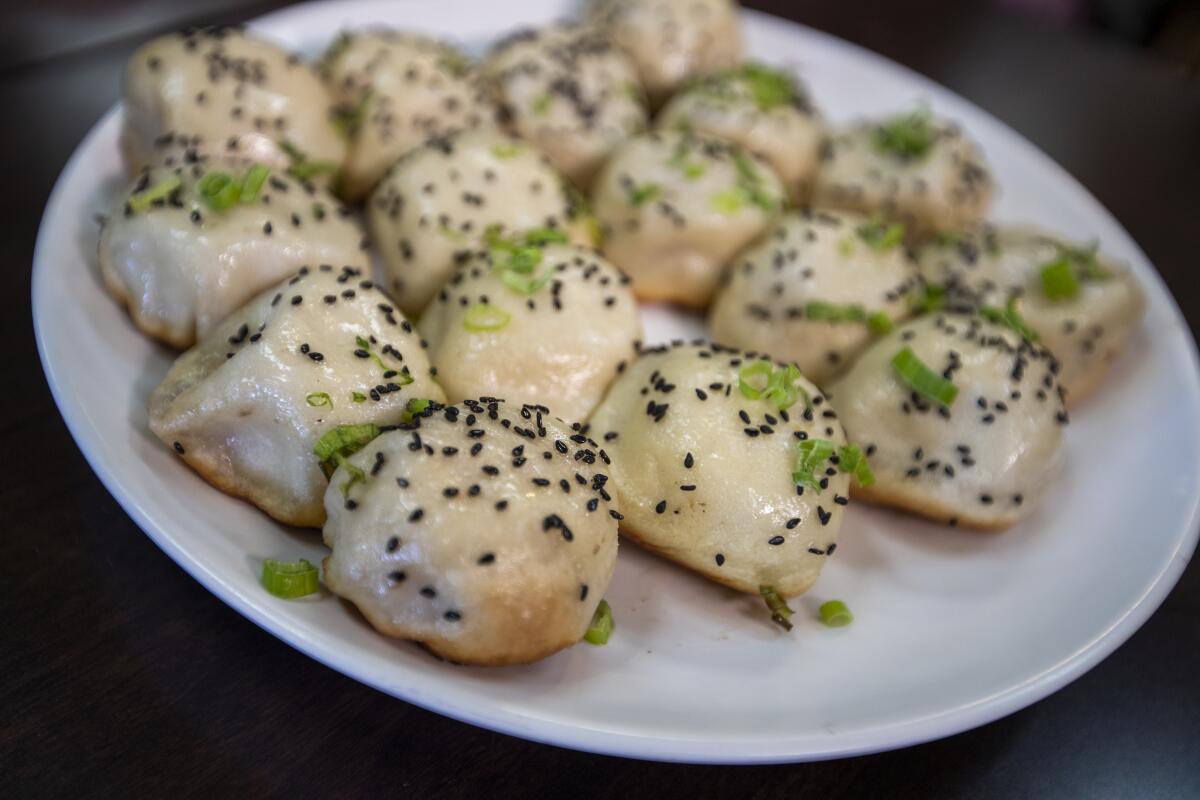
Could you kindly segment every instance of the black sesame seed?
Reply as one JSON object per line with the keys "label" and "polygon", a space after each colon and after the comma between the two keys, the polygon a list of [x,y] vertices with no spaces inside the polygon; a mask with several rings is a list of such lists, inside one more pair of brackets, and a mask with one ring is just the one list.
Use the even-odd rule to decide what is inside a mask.
{"label": "black sesame seed", "polygon": [[667,505],[666,500],[662,500],[656,504],[655,508],[656,514],[662,514],[665,512]]}
{"label": "black sesame seed", "polygon": [[781,535],[777,535],[768,540],[768,544],[775,546],[781,545],[785,542],[785,538]]}

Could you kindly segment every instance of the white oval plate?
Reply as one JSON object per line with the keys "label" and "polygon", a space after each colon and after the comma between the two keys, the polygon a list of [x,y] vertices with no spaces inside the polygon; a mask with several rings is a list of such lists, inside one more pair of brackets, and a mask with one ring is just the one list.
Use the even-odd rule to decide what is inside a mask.
{"label": "white oval plate", "polygon": [[[95,266],[95,214],[123,181],[117,143],[119,108],[106,115],[74,153],[49,200],[38,239],[33,280],[34,317],[42,362],[63,417],[91,466],[132,518],[167,554],[222,600],[281,639],[331,667],[391,695],[461,720],[533,740],[630,757],[701,762],[767,762],[808,760],[894,748],[951,734],[1004,716],[1059,689],[1107,656],[1146,620],[1174,584],[1196,545],[1200,482],[1200,388],[1195,347],[1177,307],[1144,255],[1114,219],[1070,176],[1018,135],[971,104],[896,64],[816,31],[747,10],[743,15],[748,54],[793,68],[809,83],[820,108],[834,121],[895,110],[919,100],[960,121],[981,142],[1002,186],[996,220],[1036,222],[1082,240],[1098,237],[1107,252],[1130,262],[1149,295],[1146,321],[1100,395],[1075,414],[1067,435],[1067,466],[1044,507],[1018,528],[997,536],[946,529],[880,510],[855,505],[848,514],[838,553],[811,594],[798,601],[798,628],[787,636],[771,626],[757,600],[722,589],[626,544],[608,598],[615,611],[617,630],[607,647],[580,645],[530,667],[494,669],[463,668],[440,663],[415,646],[377,636],[350,606],[329,595],[292,603],[269,596],[256,581],[262,558],[319,559],[325,554],[317,533],[283,528],[249,506],[211,489],[148,432],[145,398],[170,365],[172,354],[141,337],[102,288]],[[409,2],[383,1],[308,4],[263,17],[254,29],[313,55],[342,27],[381,22],[449,36],[476,51],[505,30],[566,15],[566,0]],[[649,341],[702,334],[698,319],[651,307],[645,313]],[[849,628],[827,629],[811,619],[820,600],[847,600],[857,618]]]}

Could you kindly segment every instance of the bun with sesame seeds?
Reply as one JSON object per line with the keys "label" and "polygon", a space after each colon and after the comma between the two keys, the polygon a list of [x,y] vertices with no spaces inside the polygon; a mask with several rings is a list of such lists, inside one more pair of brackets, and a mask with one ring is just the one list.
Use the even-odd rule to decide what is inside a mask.
{"label": "bun with sesame seeds", "polygon": [[874,337],[910,315],[909,293],[919,285],[913,261],[899,239],[903,231],[886,227],[853,212],[804,212],[788,213],[766,237],[731,263],[711,309],[709,320],[714,339],[796,363],[807,378],[821,384],[845,370]]}
{"label": "bun with sesame seeds", "polygon": [[162,162],[167,155],[178,155],[178,145],[185,142],[188,153],[213,156],[231,154],[248,157],[283,170],[299,159],[307,162],[306,171],[332,175],[345,157],[345,144],[330,122],[330,97],[309,65],[270,42],[248,34],[238,27],[209,27],[160,36],[141,46],[130,58],[124,73],[122,148],[131,171]]}
{"label": "bun with sesame seeds", "polygon": [[543,156],[529,145],[496,131],[479,130],[433,139],[403,156],[380,182],[369,199],[367,208],[370,231],[387,267],[389,286],[405,313],[417,315],[437,293],[457,265],[480,247],[486,230],[498,228],[505,233],[544,227],[559,228],[574,242],[594,245],[593,226],[580,199]]}
{"label": "bun with sesame seeds", "polygon": [[924,109],[883,119],[860,122],[830,135],[822,146],[821,161],[816,174],[812,204],[879,215],[907,226],[912,236],[953,229],[981,221],[989,209],[994,189],[993,179],[978,147],[956,123],[935,118]]}
{"label": "bun with sesame seeds", "polygon": [[[749,354],[713,345],[680,343],[671,347],[648,350],[619,377],[591,419],[590,431],[613,454],[613,480],[623,516],[621,533],[642,545],[717,582],[743,592],[757,594],[766,586],[785,597],[803,593],[815,582],[826,561],[835,551],[848,497],[849,476],[836,467],[836,450],[846,443],[841,423],[818,388],[798,374]],[[747,396],[740,386],[761,363],[786,375],[789,397]],[[812,485],[798,484],[794,477],[800,446],[808,440],[828,442],[833,461],[821,458],[810,466]]]}
{"label": "bun with sesame seeds", "polygon": [[602,27],[615,42],[633,58],[645,87],[656,104],[694,77],[735,66],[741,54],[740,27],[736,3],[729,0],[590,0],[587,11],[589,21]]}
{"label": "bun with sesame seeds", "polygon": [[716,286],[723,266],[740,250],[764,233],[778,214],[785,198],[781,182],[768,165],[732,142],[671,129],[636,136],[623,143],[604,166],[593,187],[593,207],[605,237],[604,253],[632,277],[635,294],[642,300],[675,302],[698,309],[706,306]]}
{"label": "bun with sesame seeds", "polygon": [[809,195],[826,127],[809,101],[807,91],[789,72],[756,63],[747,64],[702,78],[675,95],[658,114],[655,125],[660,128],[681,128],[732,140],[765,159],[781,178],[793,200],[802,201]]}
{"label": "bun with sesame seeds", "polygon": [[327,517],[323,538],[332,551],[324,565],[324,582],[334,592],[354,604],[377,630],[389,636],[419,642],[440,657],[463,664],[502,665],[535,662],[581,640],[611,580],[617,553],[617,507],[606,489],[606,455],[599,445],[550,416],[544,407],[511,405],[489,397],[445,407],[429,406],[408,428],[384,433],[353,456],[332,476],[325,498]]}
{"label": "bun with sesame seeds", "polygon": [[298,274],[253,299],[178,358],[149,401],[150,429],[208,481],[227,493],[247,499],[284,524],[317,527],[324,521],[325,476],[313,448],[322,435],[338,425],[363,424],[387,425],[402,421],[409,398],[443,400],[416,332],[384,295],[357,268],[322,266],[301,269]]}
{"label": "bun with sesame seeds", "polygon": [[648,123],[645,101],[634,64],[597,29],[572,25],[523,31],[498,42],[481,67],[502,102],[502,117],[510,130],[538,148],[571,182],[586,187],[609,152],[625,138],[644,129]]}
{"label": "bun with sesame seeds", "polygon": [[[599,403],[610,381],[633,355],[642,332],[637,307],[626,277],[596,252],[567,244],[537,244],[554,231],[544,230],[525,238],[493,239],[490,247],[477,253],[459,269],[425,311],[419,327],[430,343],[429,355],[451,402],[488,392],[516,401],[545,403],[562,419],[584,420]],[[479,325],[472,319],[482,314],[496,318],[492,324]]]}
{"label": "bun with sesame seeds", "polygon": [[[177,348],[189,347],[249,299],[306,264],[330,263],[340,265],[359,262],[363,257],[363,230],[334,198],[281,172],[241,161],[209,160],[186,165],[148,168],[115,200],[102,228],[99,245],[99,271],[110,293],[127,308],[136,326],[146,334]],[[212,194],[213,181],[222,181],[234,194],[217,199]]]}
{"label": "bun with sesame seeds", "polygon": [[[1062,363],[1058,379],[1065,390],[1068,408],[1076,406],[1101,385],[1110,365],[1139,325],[1144,309],[1144,293],[1125,267],[1099,255],[1094,247],[1082,247],[1034,229],[979,226],[951,233],[927,244],[919,252],[919,268],[926,282],[944,287],[950,304],[971,309],[1012,310]],[[1076,291],[1069,297],[1048,297],[1041,278],[1044,269],[1063,263],[1076,275]]]}
{"label": "bun with sesame seeds", "polygon": [[355,202],[366,196],[397,158],[428,139],[494,123],[496,110],[489,93],[470,63],[454,47],[426,36],[379,27],[341,33],[318,63],[318,71],[334,100],[337,118],[348,139],[348,156],[338,179],[338,193]]}
{"label": "bun with sesame seeds", "polygon": [[[1061,431],[1067,420],[1057,379],[1058,362],[1046,349],[1025,340],[1013,330],[969,315],[938,313],[914,320],[871,345],[848,372],[828,387],[848,432],[867,451],[875,478],[872,487],[854,487],[855,497],[907,510],[937,520],[985,530],[1006,529],[1030,513],[1049,489],[1061,459]],[[906,347],[936,381],[948,381],[954,389],[939,394],[948,405],[915,388],[909,377],[917,373],[893,363]]]}

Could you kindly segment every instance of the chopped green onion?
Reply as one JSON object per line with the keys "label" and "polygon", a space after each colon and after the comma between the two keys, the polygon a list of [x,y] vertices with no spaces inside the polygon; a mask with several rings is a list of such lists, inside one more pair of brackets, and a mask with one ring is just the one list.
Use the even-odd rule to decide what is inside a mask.
{"label": "chopped green onion", "polygon": [[250,204],[257,201],[262,188],[270,174],[269,167],[257,164],[250,167],[243,179],[240,191],[239,203]]}
{"label": "chopped green onion", "polygon": [[772,401],[780,411],[791,407],[800,397],[804,397],[806,408],[810,402],[807,392],[795,382],[803,376],[796,365],[791,364],[776,370],[769,361],[761,360],[744,367],[738,372],[739,389],[744,396],[750,399],[762,399]]}
{"label": "chopped green onion", "polygon": [[738,173],[738,187],[744,193],[746,200],[768,213],[773,213],[778,209],[779,201],[764,190],[762,184],[762,177],[750,157],[742,148],[734,146],[731,151],[733,160]]}
{"label": "chopped green onion", "polygon": [[[771,363],[765,360],[756,362],[741,368],[738,373],[739,389],[744,396],[750,399],[760,399],[769,384],[774,369]],[[751,381],[759,382],[761,378],[761,386],[754,385]]]}
{"label": "chopped green onion", "polygon": [[546,285],[553,276],[553,271],[548,271],[536,276],[522,274],[516,271],[506,270],[500,273],[500,279],[505,285],[514,290],[526,294],[534,294]]}
{"label": "chopped green onion", "polygon": [[642,205],[647,202],[657,199],[661,194],[662,187],[658,184],[654,183],[647,183],[645,184],[628,186],[627,191],[628,199],[631,205],[638,206]]}
{"label": "chopped green onion", "polygon": [[746,63],[738,69],[738,78],[747,86],[754,101],[760,110],[767,111],[782,106],[795,104],[798,94],[796,85],[792,77],[785,72],[754,63]]}
{"label": "chopped green onion", "polygon": [[745,207],[746,201],[744,193],[738,188],[725,190],[713,195],[710,202],[714,210],[724,214],[733,214]]}
{"label": "chopped green onion", "polygon": [[885,335],[893,330],[894,324],[890,317],[883,311],[876,311],[868,315],[867,322],[868,327],[871,333],[875,335]]}
{"label": "chopped green onion", "polygon": [[836,453],[836,446],[831,440],[810,438],[799,442],[792,478],[794,484],[803,485],[818,493],[822,490],[820,483],[821,477],[817,471]]}
{"label": "chopped green onion", "polygon": [[856,232],[861,239],[873,249],[879,251],[888,251],[903,241],[906,230],[904,225],[898,223],[888,224],[878,217],[872,217],[868,222],[856,228]]}
{"label": "chopped green onion", "polygon": [[554,99],[552,95],[548,92],[542,94],[535,98],[531,105],[531,109],[533,113],[538,115],[545,114],[549,109]]}
{"label": "chopped green onion", "polygon": [[204,175],[196,186],[202,198],[211,209],[218,210],[225,210],[237,204],[240,198],[241,186],[229,173],[213,171]]}
{"label": "chopped green onion", "polygon": [[558,228],[544,227],[540,227],[525,231],[522,235],[525,244],[531,246],[546,246],[552,244],[566,244],[569,240],[565,232]]}
{"label": "chopped green onion", "polygon": [[511,319],[511,315],[499,308],[486,303],[477,303],[469,308],[464,318],[463,325],[466,330],[473,332],[492,332],[501,330],[507,326]]}
{"label": "chopped green onion", "polygon": [[1079,276],[1083,281],[1096,281],[1109,279],[1113,276],[1109,271],[1100,266],[1097,260],[1098,243],[1094,242],[1085,247],[1080,248],[1064,245],[1059,245],[1060,253],[1063,255],[1077,267]]}
{"label": "chopped green onion", "polygon": [[438,64],[455,76],[461,76],[466,74],[471,69],[471,64],[470,60],[460,53],[450,48],[446,48],[441,56],[438,60]]}
{"label": "chopped green onion", "polygon": [[911,307],[913,312],[917,314],[936,312],[946,307],[946,291],[944,286],[933,284],[923,284],[921,291],[911,296]]}
{"label": "chopped green onion", "polygon": [[822,604],[819,608],[819,613],[821,622],[830,627],[842,627],[850,624],[853,620],[853,616],[845,603],[839,600],[830,600]]}
{"label": "chopped green onion", "polygon": [[499,271],[501,281],[516,291],[531,295],[545,286],[553,278],[554,270],[549,268],[539,275],[533,273],[543,260],[542,248],[550,244],[563,243],[568,241],[566,234],[559,229],[546,227],[534,229],[514,237],[504,238],[499,225],[492,225],[485,232],[485,241],[489,249],[494,269]]}
{"label": "chopped green onion", "polygon": [[351,398],[354,403],[358,403],[365,402],[368,396],[358,391],[353,391],[351,394]]}
{"label": "chopped green onion", "polygon": [[401,424],[411,424],[413,420],[428,408],[431,404],[431,400],[420,398],[410,398],[407,402],[404,410],[401,415]]}
{"label": "chopped green onion", "polygon": [[1016,309],[1017,298],[1011,296],[1003,309],[992,306],[984,306],[979,309],[979,314],[990,321],[1003,325],[1014,331],[1029,342],[1037,342],[1039,338],[1037,332],[1028,326]]}
{"label": "chopped green onion", "polygon": [[338,165],[332,162],[322,161],[310,161],[304,152],[289,140],[285,139],[278,142],[279,147],[287,155],[291,162],[288,172],[299,181],[308,181],[317,175],[337,172]]}
{"label": "chopped green onion", "polygon": [[771,613],[771,619],[778,625],[788,631],[792,630],[793,626],[790,622],[790,618],[794,612],[787,604],[786,599],[781,596],[772,585],[759,585],[759,592]]}
{"label": "chopped green onion", "polygon": [[495,144],[491,148],[491,152],[494,157],[500,160],[508,160],[515,157],[520,153],[522,148],[516,143],[503,142]]}
{"label": "chopped green onion", "polygon": [[332,409],[333,403],[329,394],[324,392],[315,392],[306,395],[306,401],[309,406],[316,407],[328,406]]}
{"label": "chopped green onion", "polygon": [[319,573],[316,567],[304,559],[291,563],[268,559],[263,562],[262,581],[264,588],[273,595],[285,599],[295,599],[315,593],[319,588]]}
{"label": "chopped green onion", "polygon": [[361,336],[355,336],[355,343],[358,348],[366,352],[369,358],[374,361],[379,368],[386,372],[390,370],[383,362],[381,357],[372,350],[371,343],[365,338]]}
{"label": "chopped green onion", "polygon": [[594,614],[590,625],[584,635],[584,640],[593,645],[602,645],[606,644],[612,633],[614,626],[614,620],[611,608],[605,600],[601,600]]}
{"label": "chopped green onion", "polygon": [[1079,288],[1079,283],[1071,263],[1067,257],[1062,256],[1057,259],[1042,266],[1040,272],[1041,284],[1044,295],[1051,300],[1061,300],[1074,298],[1078,294]]}
{"label": "chopped green onion", "polygon": [[851,474],[861,487],[866,487],[871,485],[876,481],[873,472],[870,468],[867,457],[857,445],[849,444],[838,449],[838,467],[843,472]]}
{"label": "chopped green onion", "polygon": [[842,256],[847,258],[853,255],[855,251],[855,243],[853,238],[848,236],[840,240],[838,247],[839,252]]}
{"label": "chopped green onion", "polygon": [[336,468],[349,456],[359,451],[380,434],[380,427],[372,423],[341,425],[335,427],[323,434],[314,446],[313,452],[318,458],[327,477],[332,475]]}
{"label": "chopped green onion", "polygon": [[905,346],[893,357],[891,364],[902,380],[918,393],[946,407],[950,406],[958,395],[958,388],[950,381],[924,364],[909,347]]}
{"label": "chopped green onion", "polygon": [[131,196],[128,201],[129,208],[134,212],[138,213],[146,211],[157,201],[164,200],[181,187],[182,181],[179,175],[173,175]]}
{"label": "chopped green onion", "polygon": [[335,129],[342,138],[351,141],[356,136],[366,116],[368,104],[372,96],[372,92],[368,91],[352,106],[339,106],[331,111],[331,121]]}
{"label": "chopped green onion", "polygon": [[936,139],[937,133],[933,124],[931,114],[927,108],[920,108],[909,113],[896,116],[880,124],[871,132],[871,143],[878,152],[894,156],[903,160],[922,158],[928,154]]}
{"label": "chopped green onion", "polygon": [[459,231],[445,225],[440,225],[438,231],[442,236],[455,242],[465,242],[467,238],[465,234]]}
{"label": "chopped green onion", "polygon": [[860,304],[837,305],[821,301],[808,301],[804,308],[804,316],[815,321],[825,321],[838,323],[845,322],[865,322],[867,318],[866,312]]}

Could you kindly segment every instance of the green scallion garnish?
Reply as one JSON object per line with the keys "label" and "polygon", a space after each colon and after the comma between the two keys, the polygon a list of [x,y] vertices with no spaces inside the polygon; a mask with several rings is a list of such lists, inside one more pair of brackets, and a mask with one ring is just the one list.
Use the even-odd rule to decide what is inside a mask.
{"label": "green scallion garnish", "polygon": [[380,427],[372,423],[340,425],[331,429],[321,436],[314,446],[313,452],[318,458],[327,477],[331,476],[338,466],[342,465],[346,458],[362,449],[381,433]]}
{"label": "green scallion garnish", "polygon": [[856,228],[856,232],[860,238],[873,249],[879,251],[888,251],[903,241],[906,230],[904,225],[897,223],[889,224],[878,217],[872,217],[868,222]]}
{"label": "green scallion garnish", "polygon": [[658,183],[647,183],[645,184],[627,186],[627,193],[630,205],[639,206],[645,203],[656,199],[660,196],[662,188]]}
{"label": "green scallion garnish", "polygon": [[979,314],[986,319],[1009,328],[1029,342],[1037,342],[1039,338],[1037,333],[1025,322],[1016,309],[1017,298],[1011,296],[1004,307],[984,306],[979,309]]}
{"label": "green scallion garnish", "polygon": [[263,562],[261,582],[268,592],[277,597],[285,599],[295,599],[315,593],[319,588],[319,573],[316,567],[303,558],[297,562],[284,562],[268,559]]}
{"label": "green scallion garnish", "polygon": [[179,175],[172,175],[132,195],[128,201],[129,209],[135,213],[145,212],[157,202],[166,200],[171,194],[182,186],[182,181]]}
{"label": "green scallion garnish", "polygon": [[197,188],[202,198],[209,207],[215,210],[226,210],[239,203],[241,192],[241,185],[228,173],[215,171],[205,174],[197,184]]}
{"label": "green scallion garnish", "polygon": [[539,273],[534,273],[543,260],[542,248],[552,244],[566,243],[569,239],[562,230],[547,227],[534,229],[521,234],[505,238],[501,233],[499,226],[490,226],[485,232],[485,239],[494,269],[499,272],[501,281],[514,290],[526,294],[536,293],[552,279],[554,272],[552,268]]}
{"label": "green scallion garnish", "polygon": [[944,286],[933,284],[923,284],[920,292],[911,295],[910,300],[912,311],[916,314],[932,313],[944,309],[946,305],[946,291]]}
{"label": "green scallion garnish", "polygon": [[867,320],[867,324],[871,333],[875,335],[884,335],[890,332],[894,328],[894,324],[891,318],[883,311],[876,311],[868,315]]}
{"label": "green scallion garnish", "polygon": [[314,392],[306,395],[306,401],[309,406],[316,407],[321,407],[326,406],[333,407],[333,402],[329,394],[325,392]]}
{"label": "green scallion garnish", "polygon": [[407,402],[400,419],[402,424],[411,424],[413,420],[428,408],[432,404],[430,400],[422,398],[410,398]]}
{"label": "green scallion garnish", "polygon": [[593,645],[605,645],[610,637],[614,627],[614,620],[611,608],[606,600],[601,600],[594,614],[590,625],[584,635],[584,640]]}
{"label": "green scallion garnish", "polygon": [[836,446],[831,440],[810,438],[802,441],[797,446],[797,454],[793,470],[792,479],[795,484],[806,486],[818,494],[823,490],[820,484],[822,467],[836,451]]}
{"label": "green scallion garnish", "polygon": [[935,142],[937,134],[928,108],[920,108],[909,113],[896,116],[882,123],[871,131],[871,143],[878,152],[894,156],[902,160],[919,159],[927,155]]}
{"label": "green scallion garnish", "polygon": [[755,362],[741,368],[738,373],[739,391],[748,399],[763,399],[771,402],[780,410],[787,410],[801,397],[805,399],[806,408],[810,402],[806,391],[796,383],[802,376],[800,370],[793,364],[777,369],[769,362],[764,360]]}
{"label": "green scallion garnish", "polygon": [[511,319],[511,315],[498,307],[483,303],[477,303],[469,308],[463,320],[463,325],[466,330],[473,332],[493,332],[501,330],[507,326]]}
{"label": "green scallion garnish", "polygon": [[541,115],[546,113],[549,109],[553,102],[554,98],[550,93],[546,92],[535,98],[531,105],[531,109],[534,114]]}
{"label": "green scallion garnish", "polygon": [[848,608],[845,603],[839,600],[832,600],[823,602],[819,608],[819,614],[821,622],[830,627],[842,627],[850,624],[853,620],[853,615]]}
{"label": "green scallion garnish", "polygon": [[737,79],[747,86],[756,106],[761,110],[768,111],[781,106],[794,105],[798,95],[795,82],[791,76],[785,72],[754,63],[746,63],[737,70]]}
{"label": "green scallion garnish", "polygon": [[263,186],[270,175],[269,167],[257,164],[250,167],[242,181],[240,191],[239,202],[243,204],[250,204],[257,201]]}
{"label": "green scallion garnish", "polygon": [[289,140],[284,139],[278,142],[280,148],[288,157],[291,163],[288,172],[299,181],[306,182],[319,175],[335,173],[339,167],[336,163],[325,161],[310,161],[307,156],[302,150]]}
{"label": "green scallion garnish", "polygon": [[367,395],[357,391],[352,391],[351,396],[352,402],[357,403],[365,402],[367,399]]}
{"label": "green scallion garnish", "polygon": [[867,457],[856,444],[848,444],[838,448],[838,468],[843,472],[851,474],[861,487],[871,486],[875,481],[875,477],[869,465]]}
{"label": "green scallion garnish", "polygon": [[494,157],[500,160],[508,160],[518,155],[521,151],[521,147],[517,143],[502,142],[492,145],[491,152]]}
{"label": "green scallion garnish", "polygon": [[1060,257],[1042,266],[1040,272],[1040,276],[1043,293],[1049,300],[1060,300],[1073,299],[1079,292],[1079,282],[1069,259],[1064,256]]}
{"label": "green scallion garnish", "polygon": [[891,363],[896,372],[905,383],[918,393],[946,407],[950,406],[958,395],[958,388],[950,381],[924,364],[909,347],[905,345],[893,358]]}
{"label": "green scallion garnish", "polygon": [[789,632],[794,627],[790,622],[790,618],[794,612],[787,604],[786,599],[781,596],[772,585],[759,585],[759,592],[771,613],[771,620]]}
{"label": "green scallion garnish", "polygon": [[347,141],[352,141],[357,134],[366,115],[368,105],[373,93],[368,90],[353,106],[340,106],[333,109],[331,113],[331,123],[340,136]]}

